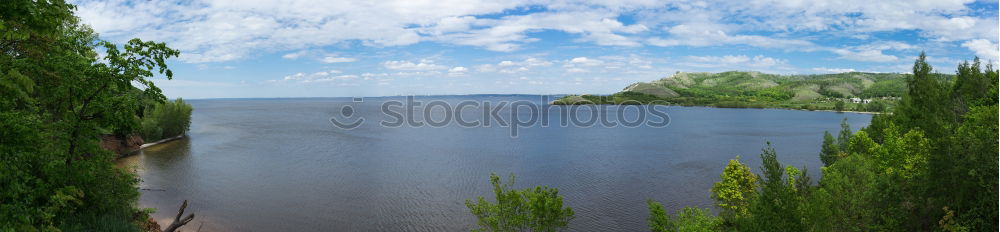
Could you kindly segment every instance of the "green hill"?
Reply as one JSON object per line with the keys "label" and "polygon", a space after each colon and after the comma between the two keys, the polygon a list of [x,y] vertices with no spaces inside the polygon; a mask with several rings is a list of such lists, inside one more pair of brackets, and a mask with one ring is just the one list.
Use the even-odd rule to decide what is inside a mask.
{"label": "green hill", "polygon": [[[779,75],[756,72],[746,72],[733,71],[718,73],[690,73],[678,72],[671,76],[650,82],[642,82],[629,85],[620,92],[607,96],[591,95],[571,95],[556,100],[552,104],[667,104],[691,106],[707,106],[741,108],[788,108],[818,110],[834,110],[838,102],[845,102],[843,110],[868,111],[884,111],[893,106],[906,90],[906,74],[886,73],[865,73],[857,72],[834,74],[810,75]],[[850,98],[869,99],[869,103],[851,103]]]}

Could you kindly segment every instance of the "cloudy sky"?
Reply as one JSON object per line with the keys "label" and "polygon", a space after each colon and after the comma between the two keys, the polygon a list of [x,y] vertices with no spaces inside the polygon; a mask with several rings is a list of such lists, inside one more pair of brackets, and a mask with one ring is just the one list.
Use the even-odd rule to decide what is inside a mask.
{"label": "cloudy sky", "polygon": [[509,0],[497,1],[461,0],[402,0],[368,1],[300,0],[266,1],[247,0],[113,1],[77,1],[77,14],[106,40],[122,42],[132,38],[161,41],[183,53],[170,64],[176,78],[157,82],[169,97],[202,98],[246,97],[309,97],[500,93],[546,94],[579,93],[610,94],[631,83],[662,78],[675,72],[748,70],[785,74],[828,73],[851,71],[884,72],[907,72],[919,51],[925,51],[938,72],[952,73],[957,62],[977,56],[998,61],[998,2],[966,0],[752,0],[693,1],[614,0],[570,1]]}

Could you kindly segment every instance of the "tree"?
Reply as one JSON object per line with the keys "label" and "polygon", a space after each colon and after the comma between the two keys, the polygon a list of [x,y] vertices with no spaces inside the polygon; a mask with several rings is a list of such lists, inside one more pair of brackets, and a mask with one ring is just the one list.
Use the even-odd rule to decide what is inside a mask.
{"label": "tree", "polygon": [[823,176],[816,191],[808,201],[810,210],[807,218],[811,225],[810,227],[817,231],[874,231],[878,216],[876,209],[878,183],[877,176],[866,157],[853,155],[844,158],[823,169]]}
{"label": "tree", "polygon": [[[785,169],[777,159],[777,153],[769,141],[760,156],[762,161],[761,172],[762,183],[759,194],[752,199],[749,211],[749,216],[739,225],[739,230],[758,231],[802,231],[805,227],[802,214],[803,210],[804,194],[808,191],[799,191],[799,186],[806,187],[801,183],[808,183],[805,173],[793,168]],[[787,172],[789,178],[784,178]]]}
{"label": "tree", "polygon": [[148,141],[155,141],[160,139],[173,137],[181,135],[189,130],[192,109],[191,105],[185,103],[182,99],[179,98],[173,101],[168,101],[161,103],[156,103],[146,109],[142,119],[141,130],[143,138]]}
{"label": "tree", "polygon": [[847,151],[849,143],[849,139],[850,140],[852,135],[852,131],[849,124],[847,122],[847,118],[845,117],[841,122],[841,129],[838,135],[837,142],[840,151]]}
{"label": "tree", "polygon": [[670,220],[670,216],[666,212],[662,204],[658,202],[651,200],[647,200],[647,205],[650,212],[650,215],[647,220],[650,231],[657,232],[666,232],[674,230],[673,224]]}
{"label": "tree", "polygon": [[477,218],[479,227],[476,231],[557,231],[564,230],[568,225],[569,221],[575,217],[572,208],[563,206],[563,197],[559,196],[558,189],[539,186],[522,190],[511,189],[514,183],[514,178],[512,174],[508,183],[502,183],[498,176],[491,174],[490,180],[495,196],[496,203],[490,203],[480,196],[474,203],[470,198],[464,203]]}
{"label": "tree", "polygon": [[757,176],[751,172],[750,168],[739,162],[739,155],[734,159],[730,160],[728,165],[725,168],[721,176],[721,180],[715,183],[711,189],[712,197],[716,202],[716,206],[721,209],[720,216],[724,219],[731,222],[736,220],[737,218],[746,216],[748,212],[749,203],[752,197],[756,194],[757,184]]}
{"label": "tree", "polygon": [[[13,0],[0,2],[0,112],[0,177],[0,231],[32,231],[83,230],[87,231],[136,230],[131,220],[136,210],[134,204],[138,197],[137,180],[133,174],[114,166],[112,153],[99,147],[98,143],[100,134],[118,131],[133,131],[138,127],[137,112],[143,96],[158,99],[165,98],[149,78],[159,75],[171,78],[172,74],[165,61],[180,54],[177,50],[170,49],[165,44],[134,39],[121,46],[100,40],[92,30],[80,24],[72,11],[75,7],[60,0],[44,1]],[[138,85],[143,90],[134,91]]]}
{"label": "tree", "polygon": [[956,178],[958,188],[954,189],[950,192],[956,199],[952,203],[952,208],[957,212],[960,223],[975,229],[994,230],[998,228],[998,199],[996,199],[998,192],[998,156],[998,130],[998,108],[996,104],[989,106],[982,106],[972,107],[954,134],[952,140],[955,144],[953,153],[962,155],[957,161],[956,169],[961,170],[959,178]]}
{"label": "tree", "polygon": [[931,74],[932,68],[926,61],[926,55],[922,51],[913,66],[913,74],[907,77],[907,81],[908,91],[903,97],[894,113],[895,123],[906,130],[913,128],[920,128],[930,137],[934,138],[941,137],[946,137],[946,123],[953,121],[950,113],[947,94],[946,90],[935,75]]}
{"label": "tree", "polygon": [[835,104],[834,109],[839,112],[840,112],[844,111],[846,106],[844,101],[838,100]]}
{"label": "tree", "polygon": [[869,112],[881,112],[885,111],[886,107],[885,105],[886,104],[881,101],[873,101],[867,104],[866,105],[865,110]]}
{"label": "tree", "polygon": [[719,218],[712,216],[710,209],[702,209],[686,207],[678,211],[676,216],[667,215],[662,205],[658,202],[648,199],[647,204],[650,211],[650,216],[648,219],[650,230],[654,232],[706,232],[719,231],[722,222]]}
{"label": "tree", "polygon": [[824,165],[825,166],[829,166],[833,164],[839,157],[839,153],[840,153],[838,145],[832,135],[827,131],[824,132],[823,142],[820,155],[820,158]]}

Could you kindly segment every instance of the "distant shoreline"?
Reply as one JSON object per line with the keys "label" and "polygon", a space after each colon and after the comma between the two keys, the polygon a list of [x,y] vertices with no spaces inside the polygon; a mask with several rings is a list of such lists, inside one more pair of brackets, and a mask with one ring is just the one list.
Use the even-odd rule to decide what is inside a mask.
{"label": "distant shoreline", "polygon": [[[841,111],[820,109],[810,110],[798,108],[767,107],[760,108],[758,107],[723,107],[707,105],[665,105],[663,106],[686,107],[704,107],[708,108],[731,109],[768,109],[789,110],[800,111],[823,112],[850,113],[865,114],[878,115],[887,113],[883,112],[854,111],[847,110]],[[598,104],[594,103],[586,104],[556,104],[557,99],[556,101],[548,102],[549,105],[569,106],[578,105],[617,105],[615,104]],[[631,104],[634,105],[651,105],[649,104]],[[651,104],[654,105],[659,105],[657,104]]]}

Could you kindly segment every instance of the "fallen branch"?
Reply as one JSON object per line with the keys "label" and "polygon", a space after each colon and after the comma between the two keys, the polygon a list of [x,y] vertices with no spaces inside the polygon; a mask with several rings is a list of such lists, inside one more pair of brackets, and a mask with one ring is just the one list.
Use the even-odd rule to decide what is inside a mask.
{"label": "fallen branch", "polygon": [[175,219],[164,231],[165,232],[174,232],[179,228],[184,225],[185,225],[194,219],[194,214],[191,214],[186,217],[185,216],[182,220],[182,216],[187,206],[187,202],[188,201],[184,200]]}

